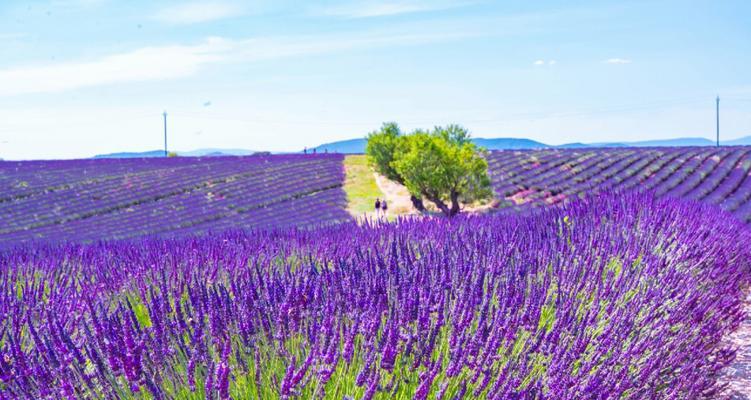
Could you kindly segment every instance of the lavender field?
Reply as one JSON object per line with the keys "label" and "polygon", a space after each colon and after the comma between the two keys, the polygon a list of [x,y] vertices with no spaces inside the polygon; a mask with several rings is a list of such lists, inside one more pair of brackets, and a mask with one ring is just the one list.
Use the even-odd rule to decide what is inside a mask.
{"label": "lavender field", "polygon": [[268,227],[303,226],[346,221],[351,218],[345,211],[346,197],[342,189],[344,174],[341,155],[273,156],[129,159],[0,162],[0,213],[3,217],[0,227],[0,244],[34,241],[119,239],[149,235],[169,236],[239,227]]}
{"label": "lavender field", "polygon": [[89,244],[41,245],[2,252],[0,258],[0,398],[240,399],[301,398],[574,399],[717,398],[721,388],[716,383],[721,370],[733,359],[734,349],[723,344],[722,338],[737,327],[742,318],[743,289],[748,285],[751,235],[746,225],[713,207],[638,194],[593,197],[530,215],[468,216],[451,219],[410,219],[391,224],[341,225],[310,230],[240,231],[185,239],[150,239]]}
{"label": "lavender field", "polygon": [[453,218],[417,217],[357,224],[347,212],[342,155],[318,155],[10,162],[1,162],[0,289],[0,399],[372,399],[714,399],[726,394],[723,377],[739,348],[729,338],[743,322],[751,262],[749,215],[751,192],[751,148],[718,148],[503,151],[488,154],[495,191],[501,201],[495,212]]}
{"label": "lavender field", "polygon": [[[0,247],[27,242],[68,240],[82,242],[110,239],[138,238],[149,235],[180,236],[232,228],[299,227],[350,221],[353,217],[347,213],[347,196],[343,188],[345,177],[342,154],[175,158],[0,162],[0,211],[3,223],[0,227]],[[751,222],[751,147],[690,148],[563,149],[490,152],[487,156],[494,188],[500,204],[496,210],[505,214],[528,211],[563,203],[591,194],[624,190],[647,191],[656,195],[680,198],[718,205],[742,221]]]}
{"label": "lavender field", "polygon": [[186,0],[0,0],[0,400],[751,400],[751,36],[751,1],[630,1],[326,0],[294,1]]}
{"label": "lavender field", "polygon": [[591,193],[607,193],[616,190],[650,191],[659,196],[667,196],[692,200],[716,205],[731,212],[742,221],[751,222],[751,147],[713,147],[593,149],[568,149],[492,152],[488,158],[495,191],[509,211],[517,211],[564,202]]}

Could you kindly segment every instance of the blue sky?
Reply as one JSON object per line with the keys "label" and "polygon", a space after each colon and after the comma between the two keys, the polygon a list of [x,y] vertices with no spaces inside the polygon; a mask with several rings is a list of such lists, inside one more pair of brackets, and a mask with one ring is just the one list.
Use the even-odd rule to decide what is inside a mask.
{"label": "blue sky", "polygon": [[576,1],[350,0],[315,2],[250,0],[223,0],[190,2],[90,0],[6,1],[0,2],[0,157],[7,159],[87,157],[98,153],[160,149],[162,145],[162,110],[169,112],[170,149],[181,150],[209,147],[293,151],[325,142],[362,136],[385,121],[396,120],[407,130],[454,122],[466,125],[476,137],[525,137],[549,143],[619,141],[695,136],[714,137],[714,95],[721,95],[722,134],[727,140],[751,134],[751,1]]}

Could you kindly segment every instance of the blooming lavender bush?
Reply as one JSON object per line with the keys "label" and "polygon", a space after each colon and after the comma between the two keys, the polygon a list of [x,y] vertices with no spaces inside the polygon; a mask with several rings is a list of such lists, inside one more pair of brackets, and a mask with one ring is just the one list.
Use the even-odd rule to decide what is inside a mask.
{"label": "blooming lavender bush", "polygon": [[749,228],[718,209],[640,194],[622,194],[574,202],[527,216],[478,216],[453,219],[402,220],[395,224],[343,225],[312,230],[237,231],[203,237],[19,248],[0,255],[0,398],[136,398],[241,399],[300,398],[579,399],[712,398],[718,394],[717,372],[733,358],[733,349],[722,347],[721,337],[739,325],[740,301],[749,273]]}

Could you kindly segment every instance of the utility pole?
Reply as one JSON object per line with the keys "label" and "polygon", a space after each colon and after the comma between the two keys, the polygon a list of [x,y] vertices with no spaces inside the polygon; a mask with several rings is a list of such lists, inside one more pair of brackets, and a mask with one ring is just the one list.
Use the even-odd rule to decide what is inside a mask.
{"label": "utility pole", "polygon": [[720,145],[720,141],[719,137],[720,131],[719,108],[720,99],[717,95],[716,102],[716,133],[717,147],[721,146]]}
{"label": "utility pole", "polygon": [[164,127],[164,156],[166,157],[168,156],[167,143],[167,114],[166,109],[163,113]]}

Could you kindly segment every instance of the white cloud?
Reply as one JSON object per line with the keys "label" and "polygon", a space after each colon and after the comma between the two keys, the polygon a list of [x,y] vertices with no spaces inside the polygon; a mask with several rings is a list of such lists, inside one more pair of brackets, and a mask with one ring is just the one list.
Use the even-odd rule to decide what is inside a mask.
{"label": "white cloud", "polygon": [[194,45],[181,45],[154,47],[147,47],[124,53],[106,56],[99,59],[0,69],[0,96],[10,96],[20,94],[54,92],[111,84],[163,80],[187,77],[196,74],[204,65],[220,62],[250,62],[327,53],[382,46],[404,46],[462,38],[470,34],[437,33],[433,34],[385,33],[367,33],[349,36],[345,39],[340,36],[323,36],[319,37],[299,36],[258,38],[239,40],[232,40],[214,37]]}
{"label": "white cloud", "polygon": [[625,64],[630,64],[632,61],[630,59],[616,58],[611,58],[604,61],[604,62],[608,64],[616,64],[620,65]]}
{"label": "white cloud", "polygon": [[14,32],[8,33],[4,33],[0,32],[0,40],[4,41],[7,40],[11,40],[20,39],[28,36],[27,34],[23,33],[12,33]]}
{"label": "white cloud", "polygon": [[93,7],[101,5],[107,2],[109,0],[54,0],[50,5],[57,7]]}
{"label": "white cloud", "polygon": [[555,60],[546,60],[548,61],[541,59],[534,61],[533,64],[535,66],[543,66],[547,65],[552,66],[557,64],[557,61]]}
{"label": "white cloud", "polygon": [[243,12],[241,9],[233,4],[222,2],[193,2],[160,9],[153,17],[154,19],[171,24],[191,24],[205,22],[227,18],[239,15]]}
{"label": "white cloud", "polygon": [[358,18],[364,18],[390,16],[413,13],[446,10],[465,6],[472,3],[465,1],[425,1],[394,0],[390,1],[362,1],[351,3],[342,4],[320,10],[315,14],[353,19]]}
{"label": "white cloud", "polygon": [[147,47],[124,53],[107,56],[93,61],[70,62],[39,66],[10,68],[0,70],[0,96],[28,93],[53,92],[120,82],[131,82],[177,78],[194,74],[202,64],[216,61],[221,58],[221,53],[229,48],[230,44],[223,39],[211,38],[200,44],[192,46],[179,46]]}

